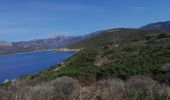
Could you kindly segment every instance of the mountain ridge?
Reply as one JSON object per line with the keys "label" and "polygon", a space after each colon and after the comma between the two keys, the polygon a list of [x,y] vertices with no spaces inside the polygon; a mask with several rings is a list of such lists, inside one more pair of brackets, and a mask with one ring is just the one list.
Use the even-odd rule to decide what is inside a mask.
{"label": "mountain ridge", "polygon": [[4,41],[0,41],[0,47],[4,46],[7,47],[11,47],[12,46],[12,42]]}
{"label": "mountain ridge", "polygon": [[170,21],[163,21],[165,22],[161,22],[151,23],[144,26],[140,27],[140,29],[152,29],[165,30],[170,30]]}
{"label": "mountain ridge", "polygon": [[71,44],[73,44],[77,42],[86,38],[92,37],[93,36],[102,32],[103,30],[95,32],[85,35],[81,36],[69,36],[61,34],[57,34],[51,37],[43,39],[36,39],[28,41],[11,42],[5,41],[0,41],[0,55],[12,54],[14,53],[29,52],[43,50],[52,49],[61,48]]}
{"label": "mountain ridge", "polygon": [[0,41],[0,55],[8,54],[17,53],[24,52],[28,52],[40,50],[53,49],[67,45],[78,41],[82,39],[84,37],[82,36],[65,36],[63,35],[61,36],[62,35],[58,36],[43,39],[39,39],[27,41],[16,42]]}

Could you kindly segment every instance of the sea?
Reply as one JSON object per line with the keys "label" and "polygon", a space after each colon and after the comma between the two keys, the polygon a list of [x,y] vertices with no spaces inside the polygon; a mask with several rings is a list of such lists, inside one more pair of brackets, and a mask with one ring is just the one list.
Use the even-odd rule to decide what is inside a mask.
{"label": "sea", "polygon": [[44,51],[32,52],[22,53],[7,55],[0,56],[0,83],[3,83],[7,81],[8,80],[14,80],[19,77],[23,75],[37,73],[45,69],[47,69],[67,59],[75,54],[75,52],[73,51],[62,52],[58,52],[54,50],[47,50],[49,51]]}

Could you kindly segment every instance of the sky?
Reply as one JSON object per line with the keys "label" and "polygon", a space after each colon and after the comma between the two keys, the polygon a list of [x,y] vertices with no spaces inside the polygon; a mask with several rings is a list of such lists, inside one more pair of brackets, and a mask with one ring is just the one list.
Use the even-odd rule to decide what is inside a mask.
{"label": "sky", "polygon": [[170,0],[0,0],[0,41],[25,41],[35,39],[46,38],[51,37],[55,34],[75,35],[82,35],[90,33],[101,30],[113,28],[137,28],[146,24],[156,22],[162,21],[166,21],[170,20]]}

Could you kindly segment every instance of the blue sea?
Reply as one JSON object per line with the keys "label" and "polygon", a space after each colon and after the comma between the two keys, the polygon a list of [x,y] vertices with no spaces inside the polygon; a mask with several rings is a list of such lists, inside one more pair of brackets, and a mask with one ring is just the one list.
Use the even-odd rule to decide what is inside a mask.
{"label": "blue sea", "polygon": [[71,56],[75,54],[76,53],[71,51],[67,52],[57,52],[52,50],[50,51],[46,51],[34,52],[28,53],[16,54],[10,55],[0,56],[0,83],[2,83],[5,81],[3,80],[10,79],[8,80],[14,79],[22,75],[34,73],[41,71],[48,68],[65,60]]}

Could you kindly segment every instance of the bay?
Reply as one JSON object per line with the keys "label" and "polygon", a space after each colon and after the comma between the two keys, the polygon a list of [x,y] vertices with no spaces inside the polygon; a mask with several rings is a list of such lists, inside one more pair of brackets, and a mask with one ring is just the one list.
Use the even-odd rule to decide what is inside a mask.
{"label": "bay", "polygon": [[75,54],[75,52],[74,51],[62,52],[57,52],[53,50],[49,51],[45,51],[33,52],[28,53],[14,54],[10,55],[0,56],[0,83],[1,83],[8,79],[9,80],[14,79],[22,75],[35,73],[43,70],[48,68],[65,60]]}

